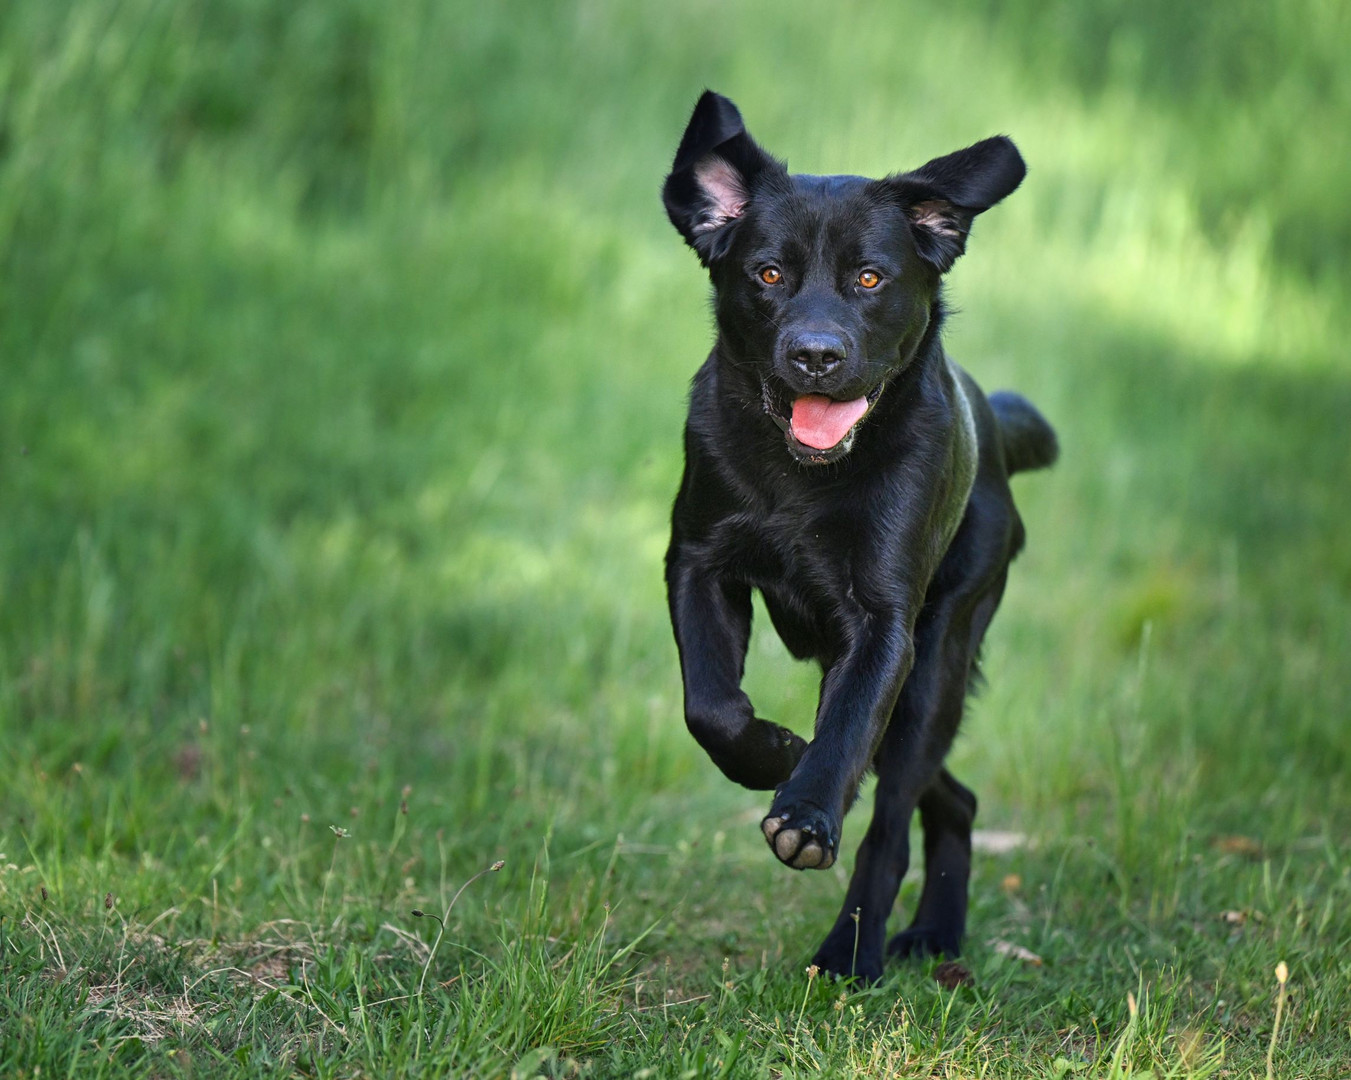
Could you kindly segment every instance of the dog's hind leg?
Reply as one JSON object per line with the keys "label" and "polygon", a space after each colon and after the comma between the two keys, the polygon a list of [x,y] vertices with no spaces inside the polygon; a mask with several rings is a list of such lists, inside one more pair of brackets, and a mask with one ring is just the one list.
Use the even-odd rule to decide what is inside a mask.
{"label": "dog's hind leg", "polygon": [[910,927],[894,937],[888,946],[888,954],[904,957],[942,954],[951,957],[959,955],[965,928],[971,855],[971,831],[977,804],[974,794],[957,781],[946,769],[942,769],[921,796],[918,803],[924,836],[925,860],[925,880],[920,900]]}
{"label": "dog's hind leg", "polygon": [[[945,769],[940,769],[918,799],[925,851],[925,879],[921,897],[910,926],[890,941],[887,954],[904,957],[944,954],[949,957],[958,956],[965,931],[971,858],[971,830],[977,807],[976,796]],[[961,649],[966,657],[965,668],[969,680],[981,641],[1002,595],[1006,578],[1006,570],[976,605],[962,644],[954,641],[948,643],[953,650]]]}

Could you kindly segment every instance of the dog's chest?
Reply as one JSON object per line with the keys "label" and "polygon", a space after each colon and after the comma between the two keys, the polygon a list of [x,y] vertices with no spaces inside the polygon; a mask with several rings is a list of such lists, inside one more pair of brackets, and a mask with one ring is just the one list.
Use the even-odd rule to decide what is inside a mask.
{"label": "dog's chest", "polygon": [[818,606],[824,611],[835,604],[830,598],[848,597],[853,593],[852,571],[860,538],[855,522],[852,527],[847,514],[829,513],[788,505],[764,513],[731,515],[723,522],[716,541],[722,565],[729,575],[762,592],[768,600],[801,612],[806,619]]}

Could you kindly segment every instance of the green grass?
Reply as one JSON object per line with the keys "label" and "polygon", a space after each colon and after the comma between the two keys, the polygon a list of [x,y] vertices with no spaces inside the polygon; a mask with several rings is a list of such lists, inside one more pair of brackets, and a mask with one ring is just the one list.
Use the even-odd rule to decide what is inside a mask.
{"label": "green grass", "polygon": [[[1340,1077],[1351,1071],[1351,592],[1348,310],[1349,13],[1339,4],[1029,3],[490,7],[429,2],[14,2],[0,9],[0,1076],[1267,1076]],[[1002,130],[1015,136],[1032,168],[1024,188],[981,223],[952,279],[951,349],[987,387],[1016,386],[1042,405],[1063,436],[1057,469],[1016,482],[1030,537],[987,645],[987,678],[951,762],[981,798],[980,827],[1022,833],[1027,843],[975,861],[967,986],[944,990],[928,964],[894,968],[877,988],[834,985],[803,970],[835,912],[866,807],[846,822],[844,866],[820,875],[784,872],[757,834],[765,799],[725,784],[686,734],[659,573],[687,382],[710,340],[704,279],[659,210],[658,187],[694,97],[707,84],[738,100],[755,135],[802,171],[890,172]],[[762,714],[809,729],[817,679],[757,632],[747,682]],[[1277,1032],[1275,967],[1291,971]]]}

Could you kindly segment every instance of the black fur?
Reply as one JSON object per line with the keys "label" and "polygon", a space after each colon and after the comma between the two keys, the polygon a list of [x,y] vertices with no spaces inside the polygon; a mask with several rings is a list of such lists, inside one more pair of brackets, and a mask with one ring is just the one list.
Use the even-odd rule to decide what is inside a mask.
{"label": "black fur", "polygon": [[[876,804],[840,915],[814,959],[825,971],[874,979],[881,976],[884,953],[957,955],[964,932],[975,798],[942,767],[959,723],[979,647],[1025,534],[1007,484],[1010,472],[1048,465],[1056,456],[1055,434],[1033,407],[1015,393],[986,396],[941,349],[941,276],[964,250],[972,219],[1018,187],[1026,169],[1012,141],[999,136],[885,180],[794,175],[750,139],[732,102],[706,91],[694,110],[662,194],[670,219],[708,268],[715,290],[717,341],[694,380],[685,437],[686,469],[675,503],[667,565],[669,604],[682,666],[687,726],[727,777],[748,787],[775,791],[763,830],[778,859],[795,868],[826,867],[836,860],[843,819],[869,766],[878,772]],[[794,656],[819,662],[823,677],[812,742],[757,716],[740,685],[750,628],[752,589],[759,589],[777,631]],[[909,860],[908,823],[918,808],[924,832],[926,880],[912,924],[885,948],[885,925]],[[826,448],[792,403],[808,394],[868,409],[847,434]]]}

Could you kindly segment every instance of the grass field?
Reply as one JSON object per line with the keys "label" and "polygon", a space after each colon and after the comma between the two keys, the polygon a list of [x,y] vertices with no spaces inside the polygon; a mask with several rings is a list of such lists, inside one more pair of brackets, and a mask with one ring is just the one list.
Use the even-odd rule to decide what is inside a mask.
{"label": "grass field", "polygon": [[[1096,3],[543,5],[265,0],[14,0],[0,8],[0,1077],[764,1076],[1343,1077],[1351,1073],[1351,363],[1350,9],[1336,2]],[[950,350],[987,386],[1024,390],[1059,427],[1062,463],[1016,484],[1030,539],[987,643],[987,677],[951,763],[982,800],[978,826],[1023,839],[976,857],[968,954],[973,984],[945,990],[929,965],[895,966],[876,988],[830,983],[803,970],[836,910],[867,809],[847,820],[841,867],[795,875],[774,862],[757,829],[766,798],[727,785],[686,733],[660,575],[687,382],[711,340],[704,279],[661,213],[657,190],[689,110],[704,85],[734,97],[756,136],[800,171],[892,172],[999,131],[1013,135],[1031,165],[1024,188],[982,220],[951,280]],[[757,631],[747,681],[761,714],[809,731],[817,678]],[[914,876],[903,886],[897,922],[917,899]]]}

